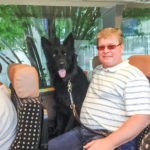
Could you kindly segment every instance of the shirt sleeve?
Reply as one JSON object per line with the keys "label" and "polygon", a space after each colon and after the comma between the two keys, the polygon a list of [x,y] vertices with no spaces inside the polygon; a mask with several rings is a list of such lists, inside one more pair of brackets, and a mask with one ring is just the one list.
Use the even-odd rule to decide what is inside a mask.
{"label": "shirt sleeve", "polygon": [[142,72],[138,71],[138,72],[131,76],[128,81],[124,92],[124,98],[125,108],[128,116],[134,115],[137,114],[150,114],[150,85],[148,80]]}

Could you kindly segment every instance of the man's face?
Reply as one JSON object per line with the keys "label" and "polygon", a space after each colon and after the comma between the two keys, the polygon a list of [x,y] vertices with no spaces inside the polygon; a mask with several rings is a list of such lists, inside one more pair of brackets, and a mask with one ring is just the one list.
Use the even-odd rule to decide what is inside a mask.
{"label": "man's face", "polygon": [[122,62],[122,55],[124,47],[124,45],[120,43],[119,42],[117,37],[115,36],[110,36],[112,37],[98,39],[98,54],[99,58],[102,63],[104,68],[112,67],[116,65],[117,65]]}

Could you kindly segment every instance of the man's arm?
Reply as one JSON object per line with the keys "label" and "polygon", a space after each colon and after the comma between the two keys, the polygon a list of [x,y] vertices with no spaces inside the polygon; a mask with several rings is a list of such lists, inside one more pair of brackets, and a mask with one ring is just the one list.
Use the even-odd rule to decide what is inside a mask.
{"label": "man's arm", "polygon": [[108,137],[101,139],[94,140],[86,144],[83,148],[87,150],[101,150],[99,149],[106,150],[112,150],[129,141],[135,138],[144,128],[150,124],[150,115],[138,114],[140,115],[134,115],[129,118],[119,129],[109,135]]}

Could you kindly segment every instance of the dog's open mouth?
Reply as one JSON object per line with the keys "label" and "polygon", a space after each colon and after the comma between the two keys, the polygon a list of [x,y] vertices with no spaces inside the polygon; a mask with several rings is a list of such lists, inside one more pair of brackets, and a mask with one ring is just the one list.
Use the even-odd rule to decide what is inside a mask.
{"label": "dog's open mouth", "polygon": [[65,78],[66,74],[66,70],[64,69],[60,69],[58,72],[58,73],[60,77],[61,78]]}

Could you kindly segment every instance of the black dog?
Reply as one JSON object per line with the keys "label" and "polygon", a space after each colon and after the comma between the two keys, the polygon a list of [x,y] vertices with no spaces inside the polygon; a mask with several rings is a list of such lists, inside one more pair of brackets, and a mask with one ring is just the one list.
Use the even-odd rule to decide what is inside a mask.
{"label": "black dog", "polygon": [[70,33],[66,39],[64,41],[62,45],[60,43],[57,38],[54,43],[53,43],[45,38],[43,36],[41,40],[42,42],[42,46],[45,52],[45,53],[47,60],[48,67],[53,81],[52,82],[55,89],[56,110],[56,134],[59,135],[67,131],[68,131],[74,127],[78,124],[74,116],[73,115],[72,109],[70,107],[71,101],[70,103],[70,98],[67,85],[68,85],[68,81],[71,81],[72,87],[71,85],[72,95],[73,99],[76,106],[76,108],[78,115],[80,114],[80,110],[87,91],[88,85],[88,81],[85,75],[82,70],[77,64],[76,56],[74,46],[74,41],[72,33]]}

